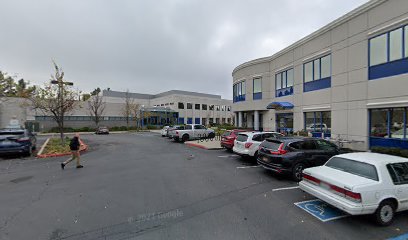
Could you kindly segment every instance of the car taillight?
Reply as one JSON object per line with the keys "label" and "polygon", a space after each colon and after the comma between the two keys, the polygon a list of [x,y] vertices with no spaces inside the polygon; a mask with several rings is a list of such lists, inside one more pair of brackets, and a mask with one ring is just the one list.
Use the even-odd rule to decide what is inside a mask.
{"label": "car taillight", "polygon": [[245,143],[245,148],[249,148],[253,143]]}
{"label": "car taillight", "polygon": [[303,173],[303,179],[318,185],[318,183],[319,185],[321,181],[318,179],[306,173]]}
{"label": "car taillight", "polygon": [[175,131],[175,134],[178,135],[179,134],[178,131]]}
{"label": "car taillight", "polygon": [[224,138],[228,140],[233,140],[235,138],[233,137],[228,136],[226,137]]}
{"label": "car taillight", "polygon": [[288,151],[283,149],[284,145],[284,143],[281,143],[277,151],[272,151],[271,149],[270,153],[274,155],[282,155],[287,153]]}
{"label": "car taillight", "polygon": [[17,139],[18,142],[21,142],[30,141],[30,138],[28,137],[25,137]]}
{"label": "car taillight", "polygon": [[360,193],[356,193],[345,189],[331,184],[329,184],[331,190],[335,192],[336,194],[345,198],[351,201],[359,203],[361,202],[361,195]]}

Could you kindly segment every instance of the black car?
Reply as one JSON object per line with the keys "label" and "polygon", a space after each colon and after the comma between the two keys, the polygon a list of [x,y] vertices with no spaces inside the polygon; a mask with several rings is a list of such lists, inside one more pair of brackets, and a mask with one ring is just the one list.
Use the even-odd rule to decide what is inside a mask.
{"label": "black car", "polygon": [[13,154],[23,154],[27,156],[31,155],[33,150],[35,150],[36,146],[36,139],[35,135],[27,130],[23,129],[7,128],[0,130],[0,155]]}
{"label": "black car", "polygon": [[286,137],[279,138],[270,138],[261,143],[259,147],[257,162],[266,169],[282,174],[290,174],[294,180],[299,181],[302,179],[302,172],[305,168],[324,165],[332,156],[345,152],[341,150],[334,144],[328,141],[322,139],[312,138]]}

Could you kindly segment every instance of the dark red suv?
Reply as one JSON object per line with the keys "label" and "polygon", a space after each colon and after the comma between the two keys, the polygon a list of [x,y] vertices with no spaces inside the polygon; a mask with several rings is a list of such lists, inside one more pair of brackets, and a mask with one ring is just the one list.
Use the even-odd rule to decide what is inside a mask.
{"label": "dark red suv", "polygon": [[221,147],[226,148],[226,149],[231,151],[234,145],[234,141],[236,138],[239,132],[244,132],[247,130],[239,129],[235,129],[233,130],[229,130],[225,131],[221,137],[221,141],[220,143]]}

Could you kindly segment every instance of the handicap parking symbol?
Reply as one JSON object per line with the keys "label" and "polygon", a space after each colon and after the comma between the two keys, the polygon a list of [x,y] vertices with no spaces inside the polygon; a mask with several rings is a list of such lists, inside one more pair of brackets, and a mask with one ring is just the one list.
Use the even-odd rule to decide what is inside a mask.
{"label": "handicap parking symbol", "polygon": [[297,206],[322,221],[325,222],[341,218],[348,216],[348,214],[318,199],[314,199],[316,200],[312,200],[294,203]]}

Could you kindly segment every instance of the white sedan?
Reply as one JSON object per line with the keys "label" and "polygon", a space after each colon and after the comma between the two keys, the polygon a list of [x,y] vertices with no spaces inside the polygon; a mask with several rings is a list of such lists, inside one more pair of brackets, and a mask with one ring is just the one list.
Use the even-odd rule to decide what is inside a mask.
{"label": "white sedan", "polygon": [[306,169],[303,172],[303,179],[299,184],[302,190],[352,215],[374,214],[375,220],[381,225],[388,225],[392,223],[395,213],[404,210],[408,210],[408,159],[400,157],[374,153],[350,153],[348,154],[343,154],[332,157],[325,165]]}
{"label": "white sedan", "polygon": [[161,130],[161,136],[163,137],[168,136],[168,131],[170,127],[171,126],[164,126]]}

